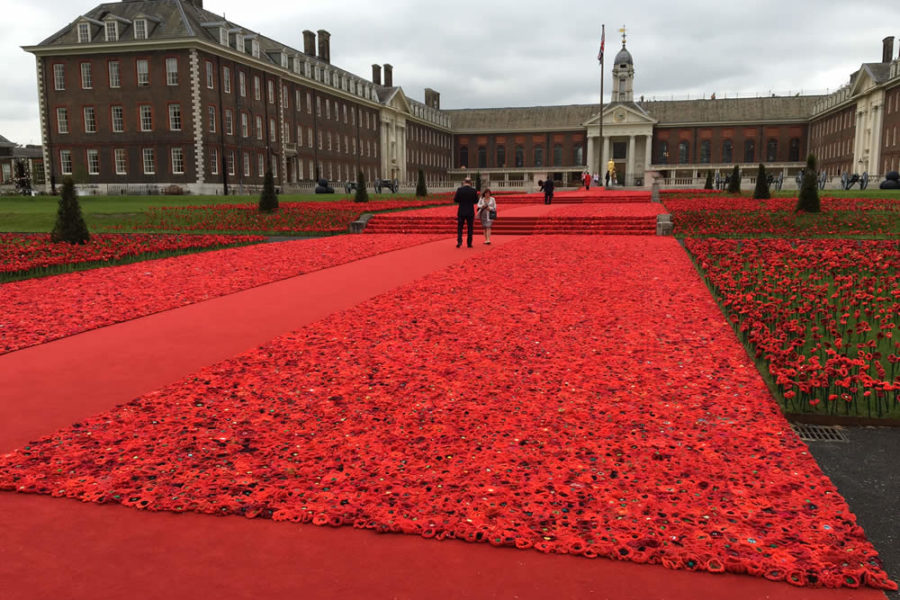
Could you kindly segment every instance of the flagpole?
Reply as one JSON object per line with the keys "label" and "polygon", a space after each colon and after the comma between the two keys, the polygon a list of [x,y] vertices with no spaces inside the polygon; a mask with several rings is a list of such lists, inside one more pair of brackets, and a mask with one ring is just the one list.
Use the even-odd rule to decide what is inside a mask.
{"label": "flagpole", "polygon": [[597,171],[601,182],[606,182],[603,161],[603,150],[604,146],[603,137],[603,116],[604,94],[604,73],[605,53],[604,49],[605,43],[605,24],[602,24],[600,59],[601,77],[600,115],[599,128],[600,136],[600,146],[598,150],[599,160],[599,167]]}

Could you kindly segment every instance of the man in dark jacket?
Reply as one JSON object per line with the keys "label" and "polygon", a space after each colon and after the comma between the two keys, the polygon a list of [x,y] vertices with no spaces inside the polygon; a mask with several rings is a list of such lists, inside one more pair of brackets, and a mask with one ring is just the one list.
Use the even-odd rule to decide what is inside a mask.
{"label": "man in dark jacket", "polygon": [[467,245],[470,249],[473,245],[473,231],[474,225],[475,207],[478,203],[478,192],[473,188],[471,179],[467,177],[464,181],[462,186],[458,188],[454,197],[454,202],[458,204],[457,216],[458,220],[457,237],[457,248],[461,248],[462,240],[463,223],[467,223]]}
{"label": "man in dark jacket", "polygon": [[554,188],[554,184],[552,180],[548,178],[542,182],[541,187],[544,192],[544,204],[550,204],[552,203]]}

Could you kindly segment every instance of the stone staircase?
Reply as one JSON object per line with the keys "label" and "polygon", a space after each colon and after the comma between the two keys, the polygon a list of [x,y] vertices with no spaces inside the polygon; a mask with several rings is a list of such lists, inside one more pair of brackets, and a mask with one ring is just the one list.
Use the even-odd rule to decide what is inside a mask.
{"label": "stone staircase", "polygon": [[[492,235],[572,234],[577,235],[656,235],[656,216],[597,217],[509,216],[497,218],[492,227]],[[395,213],[388,215],[375,215],[369,220],[364,232],[370,234],[386,233],[427,234],[444,234],[451,236],[456,234],[457,222],[455,216],[405,216]],[[475,225],[475,234],[482,234],[481,222],[476,218]]]}

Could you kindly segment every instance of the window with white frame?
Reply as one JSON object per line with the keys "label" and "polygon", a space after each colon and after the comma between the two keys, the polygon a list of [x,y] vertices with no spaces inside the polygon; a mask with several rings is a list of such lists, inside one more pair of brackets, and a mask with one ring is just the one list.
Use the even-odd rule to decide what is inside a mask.
{"label": "window with white frame", "polygon": [[297,145],[301,147],[303,146],[303,130],[301,125],[297,125]]}
{"label": "window with white frame", "polygon": [[312,114],[312,96],[310,92],[307,92],[306,97],[306,104],[307,112],[308,114]]}
{"label": "window with white frame", "polygon": [[331,132],[327,132],[327,150],[330,151],[332,150],[332,137]]}
{"label": "window with white frame", "polygon": [[171,158],[172,174],[184,174],[184,150],[180,147],[175,147],[171,149]]}
{"label": "window with white frame", "polygon": [[314,141],[313,137],[314,135],[313,128],[310,127],[307,131],[307,145],[310,149],[314,147]]}
{"label": "window with white frame", "polygon": [[118,88],[121,86],[120,65],[119,61],[110,61],[108,64],[108,70],[109,88]]}
{"label": "window with white frame", "polygon": [[110,20],[105,23],[105,41],[118,41],[118,24],[115,20]]}
{"label": "window with white frame", "polygon": [[228,31],[226,27],[219,27],[219,39],[220,45],[229,46],[229,36]]}
{"label": "window with white frame", "polygon": [[264,177],[265,173],[265,156],[262,154],[258,154],[258,177]]}
{"label": "window with white frame", "polygon": [[246,73],[243,71],[239,71],[238,74],[239,93],[241,97],[246,97]]}
{"label": "window with white frame", "polygon": [[169,118],[169,129],[172,131],[181,131],[182,127],[182,117],[180,104],[169,104],[168,108]]}
{"label": "window with white frame", "polygon": [[65,134],[69,133],[68,120],[68,111],[66,107],[59,107],[56,109],[57,125],[57,130],[59,134]]}
{"label": "window with white frame", "polygon": [[217,149],[212,148],[209,150],[210,170],[211,175],[217,175],[219,172],[219,162]]}
{"label": "window with white frame", "polygon": [[207,117],[208,121],[208,130],[211,134],[216,132],[216,110],[215,106],[208,106],[208,113]]}
{"label": "window with white frame", "polygon": [[259,76],[254,76],[254,99],[258,101],[261,99],[261,84]]}
{"label": "window with white frame", "polygon": [[275,142],[277,141],[276,123],[274,118],[270,118],[269,123],[269,137],[270,141]]}
{"label": "window with white frame", "polygon": [[245,40],[243,35],[238,32],[235,36],[235,43],[237,51],[243,53],[245,52]]}
{"label": "window with white frame", "polygon": [[65,90],[65,66],[62,64],[53,64],[54,88],[55,91],[61,91]]}
{"label": "window with white frame", "polygon": [[312,179],[314,178],[315,171],[314,167],[314,163],[311,159],[309,162],[308,160],[308,168],[309,178]]}
{"label": "window with white frame", "polygon": [[234,152],[229,152],[227,159],[227,168],[229,176],[235,176],[235,156]]}
{"label": "window with white frame", "polygon": [[302,110],[302,95],[300,91],[301,90],[295,90],[295,107],[298,112]]}
{"label": "window with white frame", "polygon": [[287,85],[283,85],[282,90],[282,94],[281,98],[283,107],[285,110],[289,110],[289,98],[288,89]]}
{"label": "window with white frame", "polygon": [[271,165],[271,169],[273,177],[277,179],[278,175],[278,167],[277,169],[278,164],[277,161],[272,161]]}
{"label": "window with white frame", "polygon": [[226,66],[223,69],[223,91],[226,93],[231,93],[231,69]]}
{"label": "window with white frame", "polygon": [[140,121],[140,128],[142,132],[147,132],[152,131],[152,107],[149,105],[140,105],[139,109]]}
{"label": "window with white frame", "polygon": [[87,106],[83,108],[84,126],[84,133],[96,133],[96,121],[95,108],[92,106]]}
{"label": "window with white frame", "polygon": [[330,119],[331,117],[331,104],[329,100],[325,98],[325,111],[326,119]]}
{"label": "window with white frame", "polygon": [[243,152],[243,173],[245,177],[249,177],[251,174],[251,169],[250,154],[247,152]]}
{"label": "window with white frame", "polygon": [[122,106],[115,105],[110,107],[111,121],[111,127],[113,132],[118,133],[124,132],[124,110]]}
{"label": "window with white frame", "polygon": [[343,120],[345,124],[348,123],[348,115],[347,106],[345,103],[342,107],[343,116]]}
{"label": "window with white frame", "polygon": [[241,112],[241,133],[242,137],[247,138],[249,135],[249,115],[245,112]]}
{"label": "window with white frame", "polygon": [[251,55],[255,58],[259,58],[260,56],[260,50],[258,40],[254,39],[251,42]]}
{"label": "window with white frame", "polygon": [[91,63],[87,62],[80,63],[81,77],[81,83],[82,89],[92,89],[92,67]]}
{"label": "window with white frame", "polygon": [[70,150],[60,150],[59,154],[60,158],[60,169],[62,174],[72,175],[72,169],[73,171],[71,152]]}
{"label": "window with white frame", "polygon": [[145,19],[136,19],[133,25],[134,39],[139,40],[147,39],[148,35],[147,20]]}
{"label": "window with white frame", "polygon": [[255,119],[256,127],[256,136],[258,140],[263,140],[263,123],[261,115],[257,115]]}
{"label": "window with white frame", "polygon": [[225,109],[225,135],[233,135],[233,114],[231,109]]}
{"label": "window with white frame", "polygon": [[150,82],[149,69],[149,63],[147,59],[137,59],[136,63],[137,81],[137,86],[148,86]]}
{"label": "window with white frame", "polygon": [[168,86],[178,86],[178,59],[173,57],[171,58],[166,58],[165,64],[166,66],[166,81]]}
{"label": "window with white frame", "polygon": [[142,148],[143,168],[143,173],[147,175],[155,174],[155,153],[153,148]]}
{"label": "window with white frame", "polygon": [[211,61],[206,61],[206,84],[208,89],[214,89],[214,69],[213,65]]}
{"label": "window with white frame", "polygon": [[267,80],[267,100],[269,104],[274,104],[275,100],[274,95],[274,82],[271,80]]}
{"label": "window with white frame", "polygon": [[79,43],[86,43],[91,41],[91,24],[84,22],[82,22],[77,24],[77,34]]}
{"label": "window with white frame", "polygon": [[89,175],[99,175],[100,169],[99,152],[95,149],[88,149],[86,153],[88,172]]}
{"label": "window with white frame", "polygon": [[123,175],[127,174],[127,157],[125,149],[118,148],[114,150],[114,155],[115,171],[117,175]]}

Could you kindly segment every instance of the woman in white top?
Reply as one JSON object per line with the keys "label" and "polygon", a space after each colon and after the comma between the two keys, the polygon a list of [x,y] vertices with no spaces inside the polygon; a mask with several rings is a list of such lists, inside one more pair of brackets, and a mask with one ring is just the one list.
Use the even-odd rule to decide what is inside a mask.
{"label": "woman in white top", "polygon": [[491,228],[493,221],[496,217],[496,202],[489,189],[485,189],[478,203],[477,208],[481,223],[484,230],[485,238],[485,244],[491,244]]}

